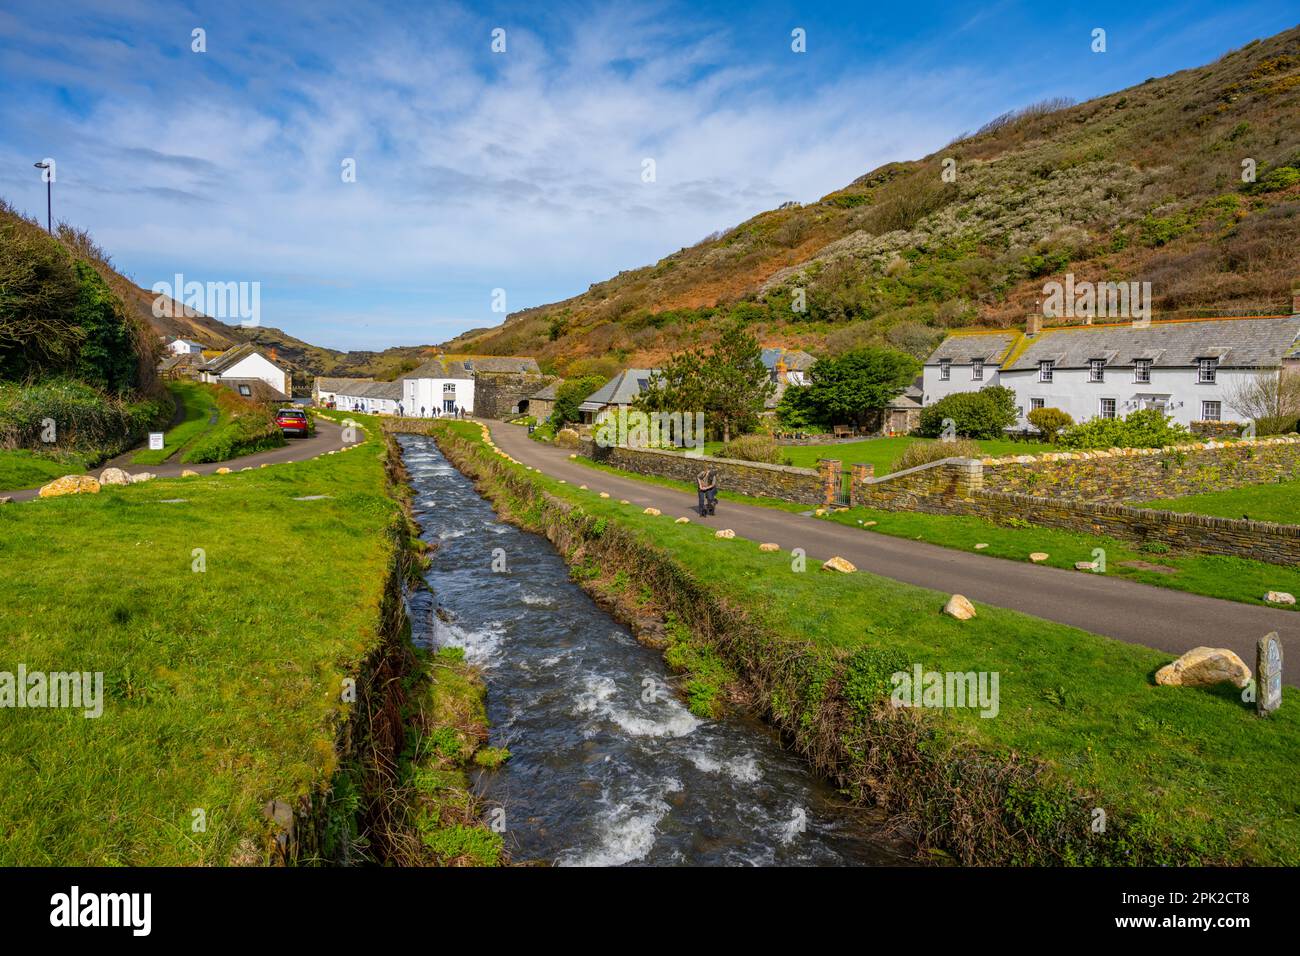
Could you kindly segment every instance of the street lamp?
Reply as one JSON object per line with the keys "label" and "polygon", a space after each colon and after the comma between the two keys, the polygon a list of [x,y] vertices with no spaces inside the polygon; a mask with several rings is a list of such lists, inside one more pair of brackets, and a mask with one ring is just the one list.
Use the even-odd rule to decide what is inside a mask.
{"label": "street lamp", "polygon": [[[47,187],[47,231],[52,235],[52,177],[48,175],[45,176]],[[51,163],[45,161],[35,162],[33,167],[44,170],[49,170],[51,167]]]}

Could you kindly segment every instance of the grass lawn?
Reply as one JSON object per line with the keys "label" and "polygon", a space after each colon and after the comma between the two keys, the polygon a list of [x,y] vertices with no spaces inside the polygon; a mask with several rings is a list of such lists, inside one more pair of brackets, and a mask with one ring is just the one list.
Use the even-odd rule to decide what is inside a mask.
{"label": "grass lawn", "polygon": [[1249,518],[1253,520],[1286,524],[1300,524],[1300,481],[1288,481],[1269,484],[1254,485],[1218,492],[1146,502],[1143,506],[1172,511],[1230,518]]}
{"label": "grass lawn", "polygon": [[168,388],[172,392],[181,411],[181,420],[165,432],[163,450],[144,449],[133,456],[132,465],[158,465],[171,458],[192,442],[216,427],[218,408],[212,386],[185,380],[179,380],[168,383]]}
{"label": "grass lawn", "polygon": [[794,572],[789,553],[764,554],[750,540],[716,540],[712,528],[655,517],[533,472],[528,475],[552,493],[578,502],[591,514],[621,521],[658,545],[774,633],[803,637],[831,651],[876,646],[937,671],[997,671],[1000,675],[1000,711],[994,719],[982,719],[973,711],[953,710],[930,714],[951,734],[995,753],[1017,752],[1046,760],[1053,775],[1096,797],[1098,805],[1149,833],[1173,835],[1198,844],[1206,857],[1245,862],[1300,865],[1300,793],[1293,768],[1300,755],[1300,695],[1286,687],[1281,710],[1262,721],[1232,687],[1210,690],[1155,686],[1152,675],[1171,655],[995,607],[977,604],[978,618],[962,623],[940,614],[946,594],[863,573],[845,576],[818,571]]}
{"label": "grass lawn", "polygon": [[65,475],[85,473],[87,466],[85,460],[75,456],[52,457],[40,455],[28,450],[0,450],[0,491],[25,489],[40,486]]}
{"label": "grass lawn", "polygon": [[[69,709],[0,709],[0,865],[224,864],[266,831],[261,806],[274,797],[288,802],[329,782],[336,768],[335,732],[345,706],[340,701],[341,683],[378,644],[378,610],[392,545],[386,531],[399,509],[385,494],[380,442],[372,436],[363,446],[339,455],[222,476],[157,480],[91,494],[0,507],[0,585],[6,594],[0,616],[0,670],[104,672],[103,714],[95,720]],[[196,808],[206,812],[206,832],[193,830]]]}

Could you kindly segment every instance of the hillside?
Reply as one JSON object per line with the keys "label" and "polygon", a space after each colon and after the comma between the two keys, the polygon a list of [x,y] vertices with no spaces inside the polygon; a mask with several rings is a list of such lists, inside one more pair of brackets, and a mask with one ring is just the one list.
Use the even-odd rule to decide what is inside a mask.
{"label": "hillside", "polygon": [[[856,345],[886,343],[923,356],[947,329],[973,325],[1011,326],[1037,305],[1044,282],[1072,271],[1077,280],[1150,281],[1157,317],[1219,312],[1241,314],[1277,312],[1300,273],[1300,27],[1228,54],[1216,61],[1083,103],[1047,102],[1007,115],[919,160],[888,164],[807,206],[789,203],[639,269],[624,272],[564,301],[515,313],[497,328],[469,332],[447,344],[448,349],[536,355],[546,369],[563,372],[601,360],[650,367],[672,350],[712,339],[717,314],[740,314],[764,341],[834,353]],[[1242,183],[1242,162],[1256,162],[1256,182]],[[806,312],[791,310],[795,289],[806,290]],[[942,180],[944,159],[956,160],[956,182]]]}

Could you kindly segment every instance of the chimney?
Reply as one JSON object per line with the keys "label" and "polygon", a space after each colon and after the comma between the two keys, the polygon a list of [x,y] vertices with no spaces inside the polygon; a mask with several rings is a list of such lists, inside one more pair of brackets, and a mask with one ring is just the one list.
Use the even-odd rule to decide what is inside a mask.
{"label": "chimney", "polygon": [[1041,313],[1036,312],[1028,314],[1026,321],[1026,335],[1030,336],[1034,336],[1038,334],[1042,331],[1043,323],[1043,317]]}

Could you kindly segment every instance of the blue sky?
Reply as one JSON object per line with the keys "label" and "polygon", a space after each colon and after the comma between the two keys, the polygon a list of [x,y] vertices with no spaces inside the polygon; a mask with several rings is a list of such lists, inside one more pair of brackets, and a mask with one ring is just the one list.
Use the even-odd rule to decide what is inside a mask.
{"label": "blue sky", "polygon": [[[762,2],[445,4],[316,0],[311,3],[16,1],[0,9],[0,197],[43,220],[45,191],[33,161],[56,159],[55,215],[89,230],[125,272],[146,288],[179,274],[196,281],[260,282],[262,321],[321,346],[362,349],[443,341],[468,328],[496,325],[492,290],[503,289],[509,312],[567,297],[619,271],[643,265],[788,199],[811,201],[887,161],[921,157],[1000,113],[1051,96],[1089,97],[1212,60],[1230,49],[1296,25],[1296,10],[1278,2],[1180,3],[795,4]],[[1096,27],[1106,29],[1106,53],[1089,49]],[[806,53],[791,51],[793,29],[806,31]],[[191,51],[194,29],[206,30],[206,53]],[[492,52],[492,30],[505,29],[505,53]],[[356,160],[356,182],[342,181],[345,159]],[[643,182],[643,160],[655,160],[655,181]]]}

